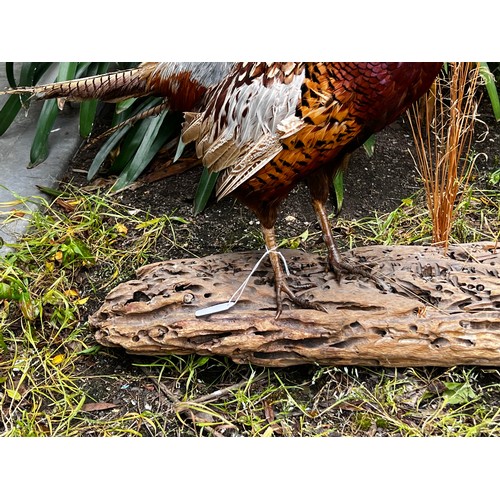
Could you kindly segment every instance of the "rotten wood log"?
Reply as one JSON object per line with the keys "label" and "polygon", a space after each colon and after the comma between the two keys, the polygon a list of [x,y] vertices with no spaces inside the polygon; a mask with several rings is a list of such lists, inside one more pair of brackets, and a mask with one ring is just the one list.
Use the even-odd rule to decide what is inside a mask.
{"label": "rotten wood log", "polygon": [[147,355],[190,354],[227,356],[236,362],[278,367],[312,363],[324,365],[432,366],[477,365],[500,366],[500,252],[494,243],[483,242],[474,244],[451,245],[445,257],[442,249],[428,246],[377,246],[358,248],[343,255],[354,265],[367,267],[390,286],[391,290],[380,290],[371,280],[343,277],[338,284],[331,273],[325,271],[324,258],[297,251],[283,251],[290,270],[289,281],[312,287],[299,291],[310,300],[320,302],[328,312],[300,309],[286,302],[281,317],[276,321],[275,300],[272,269],[266,259],[254,273],[237,304],[227,311],[202,317],[194,316],[197,310],[227,301],[249,274],[260,256],[254,252],[217,255],[201,258],[175,260],[148,265],[138,270],[136,279],[121,284],[108,294],[103,305],[89,320],[99,342],[106,346],[122,347],[129,353]]}

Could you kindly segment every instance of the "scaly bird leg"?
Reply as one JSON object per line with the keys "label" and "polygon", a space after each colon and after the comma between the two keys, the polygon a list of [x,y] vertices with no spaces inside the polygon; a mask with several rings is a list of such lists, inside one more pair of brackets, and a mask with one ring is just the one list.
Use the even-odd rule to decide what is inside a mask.
{"label": "scaly bird leg", "polygon": [[337,281],[339,282],[343,272],[345,273],[359,275],[367,278],[374,279],[371,273],[345,262],[342,258],[336,246],[334,241],[330,222],[329,222],[324,203],[321,200],[313,199],[312,204],[315,211],[322,230],[323,238],[328,250],[328,262],[329,268],[334,274]]}
{"label": "scaly bird leg", "polygon": [[311,196],[311,202],[322,230],[323,238],[328,250],[328,267],[334,274],[337,281],[340,282],[341,274],[351,274],[367,278],[375,282],[377,286],[383,289],[388,289],[387,285],[377,278],[372,275],[371,272],[352,265],[343,260],[334,242],[332,231],[325,207],[328,197],[334,174],[339,170],[346,170],[351,155],[346,154],[312,173],[308,177],[307,182]]}
{"label": "scaly bird leg", "polygon": [[[282,312],[282,292],[286,293],[286,294],[293,303],[302,308],[314,309],[326,312],[326,310],[321,305],[302,298],[295,295],[293,291],[287,283],[282,267],[279,254],[275,251],[270,251],[269,256],[274,271],[276,298],[277,310],[276,319],[278,319]],[[261,229],[264,236],[266,245],[269,250],[277,249],[274,227],[268,229],[261,225]]]}

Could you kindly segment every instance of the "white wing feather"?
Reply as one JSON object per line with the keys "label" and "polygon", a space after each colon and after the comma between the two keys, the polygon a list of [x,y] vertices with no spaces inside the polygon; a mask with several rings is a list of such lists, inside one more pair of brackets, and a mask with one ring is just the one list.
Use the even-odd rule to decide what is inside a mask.
{"label": "white wing feather", "polygon": [[217,99],[224,88],[227,88],[224,104],[214,111],[214,107],[208,107],[206,112],[186,114],[182,138],[184,144],[196,140],[196,152],[210,172],[222,172],[217,189],[218,198],[225,196],[235,189],[262,168],[282,150],[281,140],[297,132],[305,125],[302,120],[295,116],[296,107],[300,101],[301,89],[305,76],[304,70],[298,75],[294,75],[288,84],[275,80],[266,86],[263,82],[263,76],[256,77],[248,84],[234,83],[230,86],[224,81],[216,87],[211,95],[211,99]]}

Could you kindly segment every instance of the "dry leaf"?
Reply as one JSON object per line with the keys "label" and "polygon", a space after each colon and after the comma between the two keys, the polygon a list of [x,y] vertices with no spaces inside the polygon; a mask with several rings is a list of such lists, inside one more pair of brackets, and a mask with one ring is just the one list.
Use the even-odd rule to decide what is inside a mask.
{"label": "dry leaf", "polygon": [[118,405],[112,403],[102,402],[98,402],[94,403],[87,403],[82,406],[81,410],[89,412],[94,411],[98,411],[112,409],[117,407]]}

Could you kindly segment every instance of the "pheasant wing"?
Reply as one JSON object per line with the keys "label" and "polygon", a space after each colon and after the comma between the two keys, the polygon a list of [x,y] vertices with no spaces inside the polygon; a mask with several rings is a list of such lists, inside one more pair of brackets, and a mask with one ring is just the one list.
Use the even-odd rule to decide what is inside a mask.
{"label": "pheasant wing", "polygon": [[184,143],[195,142],[197,154],[210,172],[221,172],[217,190],[218,199],[225,196],[242,184],[276,156],[283,149],[282,140],[296,133],[304,126],[304,122],[295,115],[301,96],[301,87],[305,78],[304,64],[296,63],[241,63],[236,65],[226,78],[208,92],[205,99],[206,106],[201,113],[186,113],[182,139]]}

